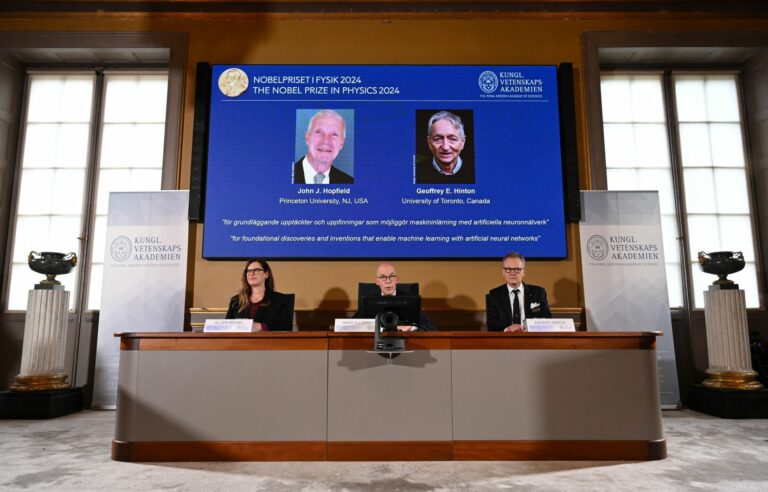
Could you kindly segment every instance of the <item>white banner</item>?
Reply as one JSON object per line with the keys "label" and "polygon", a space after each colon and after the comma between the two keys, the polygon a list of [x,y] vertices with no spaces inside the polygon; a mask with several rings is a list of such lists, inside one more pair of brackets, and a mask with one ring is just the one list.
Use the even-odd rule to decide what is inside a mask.
{"label": "white banner", "polygon": [[590,191],[581,193],[582,219],[580,226],[581,250],[587,329],[591,331],[660,331],[664,334],[657,339],[657,357],[659,364],[659,382],[662,407],[675,409],[680,403],[664,256],[658,191]]}
{"label": "white banner", "polygon": [[186,280],[188,225],[188,191],[160,191],[156,192],[110,192],[106,236],[106,246],[94,381],[92,408],[116,408],[119,353],[119,340],[112,335],[117,332],[183,331]]}

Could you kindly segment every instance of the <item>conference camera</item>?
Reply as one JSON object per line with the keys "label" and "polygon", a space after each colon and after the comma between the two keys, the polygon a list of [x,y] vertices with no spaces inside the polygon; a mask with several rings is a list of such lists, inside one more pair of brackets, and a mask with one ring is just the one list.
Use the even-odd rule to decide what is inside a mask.
{"label": "conference camera", "polygon": [[401,338],[381,338],[380,334],[382,330],[387,331],[397,331],[397,327],[399,319],[396,313],[389,311],[375,315],[375,344],[374,349],[378,352],[401,352],[405,351],[405,339]]}

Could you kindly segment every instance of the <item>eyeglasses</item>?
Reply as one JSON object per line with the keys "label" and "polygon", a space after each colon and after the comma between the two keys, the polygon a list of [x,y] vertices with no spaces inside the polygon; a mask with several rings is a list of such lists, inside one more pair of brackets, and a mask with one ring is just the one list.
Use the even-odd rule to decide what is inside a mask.
{"label": "eyeglasses", "polygon": [[254,268],[250,269],[246,269],[245,272],[248,275],[254,275],[258,273],[262,273],[266,271],[265,270],[261,268]]}
{"label": "eyeglasses", "polygon": [[522,267],[503,267],[503,271],[506,273],[520,273],[525,269]]}
{"label": "eyeglasses", "polygon": [[382,282],[386,282],[388,281],[392,282],[396,280],[398,275],[394,274],[390,274],[389,276],[381,275],[377,277],[378,280]]}

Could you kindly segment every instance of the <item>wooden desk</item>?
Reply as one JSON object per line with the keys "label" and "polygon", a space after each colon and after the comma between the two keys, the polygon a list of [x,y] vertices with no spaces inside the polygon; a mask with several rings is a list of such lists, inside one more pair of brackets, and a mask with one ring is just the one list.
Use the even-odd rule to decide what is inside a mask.
{"label": "wooden desk", "polygon": [[597,332],[519,334],[463,332],[413,333],[397,335],[405,337],[408,352],[390,361],[370,352],[374,337],[368,333],[295,332],[291,333],[218,334],[186,333],[122,333],[117,418],[112,459],[123,461],[457,460],[649,460],[666,458],[666,443],[663,436],[656,369],[655,333]]}

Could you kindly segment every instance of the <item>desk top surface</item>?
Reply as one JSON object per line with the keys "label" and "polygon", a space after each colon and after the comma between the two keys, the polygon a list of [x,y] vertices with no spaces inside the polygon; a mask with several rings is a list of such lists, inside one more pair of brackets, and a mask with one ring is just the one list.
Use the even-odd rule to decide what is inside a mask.
{"label": "desk top surface", "polygon": [[[297,332],[215,333],[181,332],[121,332],[113,335],[120,338],[121,350],[364,350],[370,350],[373,345],[373,333]],[[449,332],[403,332],[382,334],[383,337],[405,338],[407,350],[509,349],[655,349],[655,340],[662,332],[553,332],[519,333],[453,331]]]}

